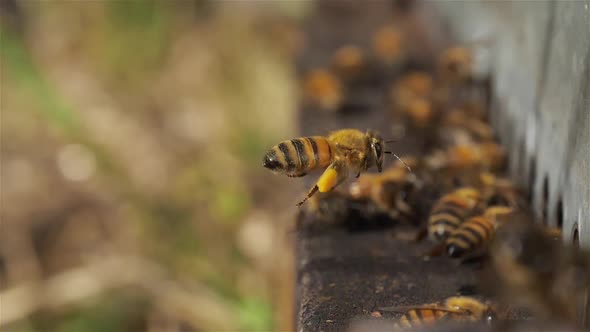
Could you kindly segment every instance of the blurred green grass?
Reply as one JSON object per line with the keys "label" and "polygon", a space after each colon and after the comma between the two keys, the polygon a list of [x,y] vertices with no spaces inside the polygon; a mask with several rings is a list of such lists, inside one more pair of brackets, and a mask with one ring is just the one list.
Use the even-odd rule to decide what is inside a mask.
{"label": "blurred green grass", "polygon": [[[2,113],[14,124],[24,111],[43,125],[46,140],[26,136],[28,131],[7,130],[2,120],[3,160],[28,160],[53,182],[61,184],[47,198],[52,206],[77,197],[65,196],[68,191],[84,192],[94,199],[109,202],[105,208],[118,218],[109,227],[132,229],[110,239],[118,250],[131,250],[159,262],[174,278],[196,280],[227,301],[234,325],[243,330],[270,330],[281,327],[275,323],[291,319],[278,316],[269,293],[273,286],[264,267],[270,264],[249,256],[235,242],[243,220],[259,203],[252,200],[249,188],[266,174],[260,167],[260,156],[267,147],[293,129],[292,117],[294,98],[290,61],[273,39],[257,34],[252,23],[260,14],[255,7],[245,13],[237,4],[210,4],[204,17],[198,11],[205,7],[199,2],[132,1],[99,2],[87,6],[82,3],[28,3],[23,6],[27,28],[23,37],[4,27],[0,31],[3,96],[19,91],[2,102]],[[141,321],[149,305],[133,298],[102,296],[89,306],[82,304],[65,312],[32,316],[27,328],[36,331],[134,331],[133,322]],[[222,112],[223,124],[202,142],[179,138],[178,133],[165,127],[165,118],[180,112],[169,106],[182,98],[206,99],[218,108],[197,108],[197,118],[207,121],[206,112]],[[98,172],[86,182],[74,183],[62,178],[54,164],[37,164],[40,153],[49,154],[71,143],[82,145],[93,154]],[[91,97],[107,94],[117,119],[112,124],[125,139],[114,144],[103,137],[87,110],[94,106]],[[135,140],[153,142],[159,149],[143,152],[166,166],[165,179],[153,186],[144,183],[150,176],[136,174],[146,160],[126,160],[126,154],[136,153]],[[156,83],[171,75],[171,82],[184,80],[174,69],[173,49],[183,47],[187,71],[207,82],[204,87],[190,80],[159,90]],[[244,269],[255,270],[265,292],[256,297],[235,286]],[[273,15],[282,15],[301,7],[265,4]],[[82,72],[92,84],[67,83],[71,78],[58,75]],[[213,59],[203,72],[202,64],[190,62],[191,51],[198,60],[204,54]],[[15,148],[5,145],[17,136],[23,135]],[[117,126],[128,122],[137,127],[134,132]],[[270,184],[267,196],[281,194]],[[44,201],[28,208],[42,210]],[[90,98],[69,99],[77,93]],[[137,308],[132,314],[124,310],[129,306]],[[194,96],[181,94],[193,88]],[[25,121],[23,126],[37,126]],[[214,327],[194,326],[206,330]],[[71,91],[73,86],[84,91]]]}

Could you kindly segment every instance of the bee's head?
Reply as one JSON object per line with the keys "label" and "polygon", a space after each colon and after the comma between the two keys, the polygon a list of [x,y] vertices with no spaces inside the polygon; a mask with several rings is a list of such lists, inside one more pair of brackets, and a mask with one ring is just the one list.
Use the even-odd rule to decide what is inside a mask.
{"label": "bee's head", "polygon": [[385,153],[386,154],[390,154],[397,158],[406,168],[408,171],[412,172],[411,168],[401,159],[397,155],[391,151],[384,151],[384,145],[394,141],[384,141],[382,137],[374,132],[368,130],[367,135],[369,140],[369,144],[371,159],[368,165],[370,165],[374,162],[377,167],[379,172],[381,172]]}
{"label": "bee's head", "polygon": [[371,131],[370,130],[367,134],[369,140],[370,148],[370,152],[372,156],[372,159],[375,163],[379,172],[381,172],[383,163],[384,155],[384,149],[383,151],[384,144],[384,140],[377,134]]}

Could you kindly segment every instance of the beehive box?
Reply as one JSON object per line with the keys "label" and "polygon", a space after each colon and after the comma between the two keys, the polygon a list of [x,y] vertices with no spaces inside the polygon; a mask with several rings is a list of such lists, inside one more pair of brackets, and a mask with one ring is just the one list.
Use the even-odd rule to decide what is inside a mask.
{"label": "beehive box", "polygon": [[447,2],[431,2],[438,15],[444,19],[452,35],[460,42],[467,43],[484,39],[488,44],[480,48],[478,66],[489,71],[493,79],[494,105],[492,122],[502,143],[510,149],[510,169],[512,178],[532,192],[533,206],[538,218],[552,225],[562,227],[564,241],[578,241],[583,247],[590,247],[590,1],[478,2]]}
{"label": "beehive box", "polygon": [[[509,172],[514,181],[531,191],[533,207],[538,219],[550,225],[562,227],[564,240],[590,247],[590,20],[589,1],[569,2],[447,2],[426,2],[407,20],[420,27],[414,37],[424,44],[416,46],[426,53],[436,51],[449,44],[448,35],[457,42],[476,44],[476,66],[481,73],[491,75],[492,105],[491,120],[499,139],[509,150],[510,159]],[[401,228],[391,231],[374,230],[355,232],[336,230],[300,232],[297,237],[297,259],[296,318],[298,331],[342,330],[357,317],[368,317],[372,311],[382,306],[430,302],[454,294],[461,288],[472,284],[474,276],[471,269],[457,266],[445,259],[427,263],[421,259],[428,246],[411,244]],[[327,61],[330,52],[344,42],[367,42],[362,39],[370,29],[389,19],[389,3],[382,2],[336,10],[325,4],[308,26],[308,34],[313,31],[309,46],[310,52],[301,64],[302,68]],[[366,113],[323,114],[308,110],[303,110],[300,121],[302,135],[315,134],[343,127],[372,128],[388,133],[392,125],[383,115],[383,104],[368,92],[364,95]],[[396,144],[396,153],[416,152],[412,148],[422,142],[411,134]],[[308,186],[314,179],[307,179]]]}

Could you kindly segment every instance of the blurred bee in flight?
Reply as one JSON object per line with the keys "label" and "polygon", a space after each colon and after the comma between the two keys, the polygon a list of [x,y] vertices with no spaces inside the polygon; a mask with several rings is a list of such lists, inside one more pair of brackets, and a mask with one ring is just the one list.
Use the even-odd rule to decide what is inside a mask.
{"label": "blurred bee in flight", "polygon": [[414,306],[380,308],[383,311],[391,311],[404,313],[399,319],[395,326],[398,329],[404,329],[424,326],[428,326],[432,327],[438,323],[446,321],[467,322],[485,322],[490,324],[496,321],[498,315],[497,311],[493,305],[481,301],[472,297],[460,296],[454,296],[446,299],[443,304],[436,303]]}
{"label": "blurred bee in flight", "polygon": [[364,133],[356,129],[344,129],[333,132],[327,137],[322,136],[302,137],[284,141],[276,145],[266,153],[263,159],[263,166],[273,171],[285,174],[290,177],[302,177],[312,170],[322,168],[326,169],[304,199],[297,204],[298,207],[317,192],[329,192],[348,178],[349,174],[354,174],[358,177],[363,172],[375,165],[378,171],[382,171],[384,154],[391,154],[396,155],[389,151],[384,150],[385,141],[377,133],[370,131]]}

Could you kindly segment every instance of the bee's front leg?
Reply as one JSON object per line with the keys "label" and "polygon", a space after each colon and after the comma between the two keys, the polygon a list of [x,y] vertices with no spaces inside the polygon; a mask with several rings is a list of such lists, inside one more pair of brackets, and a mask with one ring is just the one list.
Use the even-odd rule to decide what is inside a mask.
{"label": "bee's front leg", "polygon": [[368,169],[367,162],[366,158],[365,158],[364,154],[361,154],[359,158],[361,158],[358,160],[361,160],[360,165],[358,168],[356,177],[357,179],[360,175],[362,171],[366,171]]}

